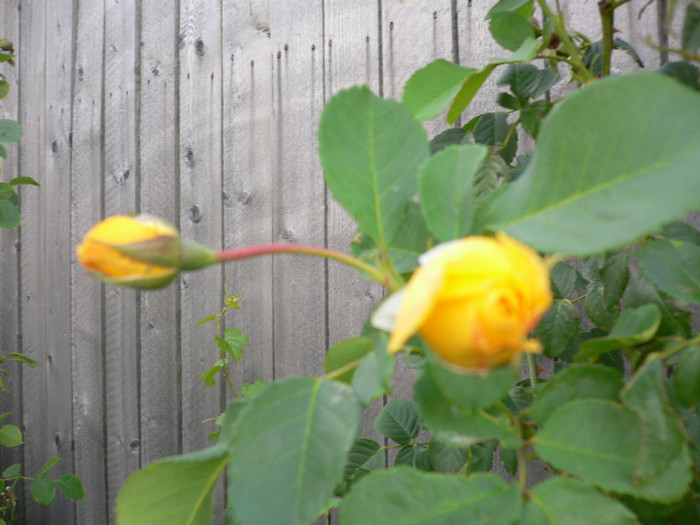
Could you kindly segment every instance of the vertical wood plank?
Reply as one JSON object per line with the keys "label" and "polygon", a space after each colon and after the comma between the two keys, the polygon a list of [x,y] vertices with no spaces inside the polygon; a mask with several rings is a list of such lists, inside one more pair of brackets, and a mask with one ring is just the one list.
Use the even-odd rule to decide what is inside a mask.
{"label": "vertical wood plank", "polygon": [[[0,229],[0,305],[0,355],[21,351],[20,324],[20,302],[19,289],[21,274],[19,262],[20,230],[9,231]],[[2,377],[7,392],[0,392],[0,413],[12,412],[5,422],[22,427],[22,392],[21,383],[22,365],[5,361],[2,367],[8,373]],[[0,35],[14,43],[16,59],[19,63],[20,50],[19,45],[19,2],[15,0],[4,3],[0,16]],[[18,106],[19,96],[17,68],[3,63],[0,70],[11,87],[9,95],[1,101],[0,118],[19,119]],[[1,164],[2,182],[7,182],[19,175],[19,151],[17,145],[8,145],[8,158],[3,160]],[[22,462],[21,448],[0,447],[0,465],[4,468],[13,464]],[[16,490],[19,501],[23,501],[23,484],[19,483]],[[28,188],[27,192],[36,191],[36,188]]]}
{"label": "vertical wood plank", "polygon": [[[24,446],[23,471],[35,473],[41,466],[42,457],[46,458],[49,439],[49,431],[47,421],[46,363],[47,357],[45,344],[46,318],[43,306],[46,302],[46,289],[39,284],[44,282],[43,264],[35,254],[43,254],[43,197],[45,190],[43,185],[37,192],[24,192],[22,205],[23,223],[21,232],[23,247],[21,254],[22,279],[21,283],[22,353],[40,362],[38,368],[22,370],[22,398],[25,409],[23,415]],[[20,85],[22,89],[20,100],[20,119],[23,129],[23,137],[20,143],[20,174],[37,174],[40,184],[45,185],[46,162],[45,155],[45,88],[44,61],[33,57],[43,57],[45,48],[45,6],[43,2],[33,2],[22,7],[20,32],[22,41],[22,56],[27,58],[27,63],[19,63]],[[48,508],[38,509],[29,492],[25,491],[26,519],[48,522]],[[31,319],[31,324],[24,320]]]}
{"label": "vertical wood plank", "polygon": [[[24,467],[27,472],[36,473],[46,459],[57,455],[64,459],[52,473],[57,476],[72,470],[71,370],[70,335],[71,321],[69,305],[71,301],[70,278],[70,180],[69,176],[71,159],[69,139],[71,124],[72,30],[72,3],[68,0],[51,2],[51,11],[45,2],[32,2],[30,6],[23,6],[22,39],[31,56],[45,59],[20,70],[22,85],[32,84],[26,98],[21,97],[22,122],[27,124],[27,136],[32,137],[20,146],[22,174],[39,176],[42,185],[39,191],[27,194],[24,208],[27,249],[22,256],[23,276],[22,287],[26,308],[22,315],[22,329],[25,345],[24,352],[41,364],[37,369],[24,369],[23,386],[26,431]],[[50,508],[39,508],[27,493],[27,521],[31,523],[68,523],[74,520],[74,503],[59,497]]]}
{"label": "vertical wood plank", "polygon": [[[71,248],[73,258],[72,277],[72,343],[74,396],[73,414],[75,449],[75,473],[82,481],[87,490],[84,500],[77,506],[77,522],[82,523],[108,523],[108,502],[106,488],[105,408],[104,385],[103,293],[101,283],[92,277],[76,262],[75,253]],[[102,187],[103,165],[102,137],[104,16],[104,4],[100,2],[84,2],[77,5],[73,107],[73,161],[71,173],[72,197],[72,246],[79,244],[87,231],[102,218]]]}
{"label": "vertical wood plank", "polygon": [[[105,216],[138,211],[137,195],[138,187],[136,131],[136,48],[137,6],[134,0],[107,0],[105,10],[105,62],[104,199]],[[107,438],[107,486],[110,524],[115,522],[114,505],[119,490],[130,473],[138,469],[140,464],[140,450],[138,377],[139,343],[137,291],[113,286],[105,286],[105,363]]]}
{"label": "vertical wood plank", "polygon": [[[281,3],[270,11],[271,38],[276,47],[276,54],[273,58],[273,88],[275,153],[273,171],[275,190],[273,194],[273,237],[275,241],[319,245],[325,243],[325,189],[317,154],[317,125],[323,103],[322,2],[297,0]],[[325,262],[317,258],[281,256],[273,259],[274,335],[274,373],[276,378],[297,374],[316,375],[321,373],[326,344]]]}
{"label": "vertical wood plank", "polygon": [[[383,48],[384,52],[383,65],[384,93],[386,97],[400,99],[406,82],[416,70],[439,58],[453,60],[452,25],[452,12],[450,0],[440,0],[429,3],[415,1],[402,3],[390,1],[382,3],[383,13]],[[397,398],[412,399],[413,395],[412,383],[416,373],[405,364],[404,359],[399,355],[392,385],[394,394]],[[425,123],[429,138],[447,127],[442,116]]]}
{"label": "vertical wood plank", "polygon": [[[140,208],[143,212],[160,217],[174,224],[178,223],[179,166],[178,157],[177,52],[178,0],[144,0],[141,5],[140,116],[139,139]],[[142,293],[140,329],[141,344],[140,405],[141,433],[141,462],[144,466],[159,458],[181,452],[180,413],[181,409],[179,327],[179,288],[175,283],[162,289]]]}
{"label": "vertical wood plank", "polygon": [[[272,135],[272,54],[270,34],[270,0],[254,0],[245,5],[233,0],[223,0],[224,66],[224,110],[223,114],[224,140],[224,246],[232,247],[273,242],[272,204],[273,194],[277,191],[272,178],[272,165],[274,154]],[[231,293],[243,297],[241,310],[232,313],[227,322],[228,328],[238,328],[247,335],[251,343],[241,360],[231,371],[235,387],[260,379],[271,382],[273,375],[273,328],[272,257],[261,257],[225,265],[225,281]]]}
{"label": "vertical wood plank", "polygon": [[[180,105],[180,224],[183,238],[200,243],[212,249],[222,248],[222,66],[221,1],[181,0],[180,23]],[[218,417],[223,408],[220,389],[207,387],[199,379],[200,375],[211,367],[218,358],[218,349],[214,343],[210,324],[199,326],[199,320],[220,310],[222,306],[223,288],[223,269],[216,265],[204,270],[181,276],[181,321],[182,450],[186,452],[202,449],[209,445],[207,435],[216,429],[212,422],[201,424],[206,419]],[[222,521],[224,496],[222,483],[214,494],[215,521]]]}
{"label": "vertical wood plank", "polygon": [[[182,0],[180,18],[180,193],[180,225],[183,238],[216,249],[220,248],[222,238],[221,131],[222,86],[221,69],[221,3],[198,0]],[[200,375],[212,366],[218,358],[218,351],[209,325],[199,326],[199,320],[220,310],[223,288],[221,267],[215,266],[181,276],[182,413],[182,444],[184,453],[208,446],[207,435],[215,429],[212,423],[201,424],[203,420],[218,416],[221,410],[219,389],[205,387],[199,380]]]}
{"label": "vertical wood plank", "polygon": [[[356,2],[352,0],[326,0],[325,5],[324,28],[326,52],[325,61],[326,101],[339,91],[354,85],[366,84],[375,94],[379,93],[379,80],[378,5],[374,2]],[[376,283],[360,279],[356,270],[330,261],[328,267],[328,347],[345,338],[358,336],[373,307],[383,295],[383,288]],[[327,220],[327,244],[329,248],[348,253],[357,225],[327,190],[326,203],[328,211]],[[380,439],[380,435],[373,427],[373,423],[382,407],[378,402],[365,411],[361,436]]]}

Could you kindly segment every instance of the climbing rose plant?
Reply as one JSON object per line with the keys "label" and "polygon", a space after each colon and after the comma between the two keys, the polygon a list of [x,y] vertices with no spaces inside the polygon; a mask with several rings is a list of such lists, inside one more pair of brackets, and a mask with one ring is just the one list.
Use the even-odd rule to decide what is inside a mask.
{"label": "climbing rose plant", "polygon": [[[510,53],[476,69],[439,60],[416,72],[405,86],[402,101],[380,99],[364,86],[338,92],[325,107],[319,127],[319,151],[327,185],[359,227],[348,255],[319,247],[285,244],[246,247],[217,252],[181,241],[175,228],[144,216],[108,218],[89,232],[77,255],[93,274],[110,283],[147,288],[165,284],[179,272],[264,254],[289,253],[330,258],[349,265],[385,286],[389,292],[359,335],[329,348],[323,377],[287,377],[263,386],[227,405],[216,445],[202,451],[156,462],[129,477],[117,501],[118,523],[211,523],[214,482],[225,472],[227,483],[227,521],[233,524],[308,524],[337,506],[340,524],[469,523],[487,518],[490,524],[624,523],[698,523],[700,455],[700,336],[691,329],[688,305],[700,303],[700,232],[680,220],[700,206],[700,89],[696,67],[700,13],[694,2],[687,6],[681,60],[659,71],[609,76],[612,50],[635,51],[613,33],[613,11],[627,1],[600,1],[603,40],[595,42],[568,28],[561,13],[538,0],[544,23],[533,23],[533,0],[500,0],[487,15],[492,36]],[[361,409],[390,395],[397,353],[416,369],[413,401],[391,399],[373,424],[392,444],[386,446],[360,435]],[[489,76],[498,71],[500,111],[487,113],[429,139],[420,122],[443,113],[453,125]],[[565,74],[581,88],[558,101],[543,96]],[[534,485],[527,479],[533,456],[547,464],[548,478]],[[528,134],[536,140],[534,152],[518,152],[518,134]],[[498,460],[510,475],[507,479],[490,472]],[[389,469],[385,457],[387,448],[399,449]],[[524,356],[526,377],[519,379]]]}

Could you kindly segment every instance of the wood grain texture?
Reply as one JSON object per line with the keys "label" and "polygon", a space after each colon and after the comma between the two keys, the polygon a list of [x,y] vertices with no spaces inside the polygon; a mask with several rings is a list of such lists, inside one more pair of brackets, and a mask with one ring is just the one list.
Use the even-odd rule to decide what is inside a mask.
{"label": "wood grain texture", "polygon": [[[160,217],[174,224],[179,222],[178,102],[178,53],[177,49],[178,1],[145,0],[141,2],[140,25],[140,59],[139,142],[140,208],[146,213]],[[181,452],[181,410],[179,324],[179,286],[172,285],[159,290],[141,294],[140,325],[140,371],[141,466],[145,466],[155,460]]]}
{"label": "wood grain texture", "polygon": [[[71,394],[70,313],[70,254],[70,150],[72,54],[72,7],[70,1],[61,0],[56,2],[32,2],[30,6],[23,6],[20,37],[28,56],[42,57],[20,67],[20,82],[25,86],[32,84],[21,96],[20,118],[25,129],[25,138],[20,147],[20,173],[38,177],[42,185],[37,192],[26,192],[23,209],[24,221],[23,240],[27,249],[22,252],[22,294],[25,300],[22,316],[23,352],[39,362],[39,368],[23,370],[23,394],[25,414],[25,471],[36,473],[47,458],[58,455],[64,459],[51,473],[58,476],[72,470],[72,419],[68,409],[72,404]],[[61,498],[51,508],[40,507],[26,493],[25,498],[27,505],[26,521],[30,523],[48,523],[55,519],[73,520],[74,503]]]}
{"label": "wood grain texture", "polygon": [[[201,0],[182,0],[180,4],[179,63],[180,76],[179,103],[180,226],[183,238],[200,243],[213,249],[222,248],[222,83],[222,22],[221,3]],[[182,452],[190,452],[211,446],[206,437],[216,429],[212,421],[202,424],[204,420],[218,417],[223,408],[220,388],[206,387],[199,379],[201,374],[212,366],[220,356],[214,341],[211,324],[199,325],[199,320],[221,310],[223,295],[223,267],[216,265],[202,271],[183,274],[180,279],[181,308],[180,325],[181,348]],[[220,484],[214,496],[216,519],[220,522],[223,511],[223,490]]]}
{"label": "wood grain texture", "polygon": [[[12,231],[0,229],[0,299],[0,355],[21,351],[20,320],[20,281],[21,277],[20,256],[20,229]],[[2,377],[7,392],[0,392],[0,414],[8,412],[13,413],[4,421],[22,427],[22,365],[5,361],[1,367],[8,373]],[[4,2],[0,10],[0,35],[14,43],[16,56],[19,54],[19,1]],[[18,119],[19,102],[18,73],[17,68],[3,63],[0,70],[11,87],[9,95],[1,101],[0,118]],[[19,175],[19,150],[17,145],[8,145],[8,158],[1,161],[2,182],[6,182]],[[0,465],[4,468],[13,464],[22,462],[22,448],[0,447]],[[17,484],[19,501],[24,499],[23,484]],[[36,188],[30,188],[24,191],[30,192]],[[20,519],[24,518],[21,512]]]}
{"label": "wood grain texture", "polygon": [[[137,200],[139,179],[137,169],[137,91],[135,70],[137,45],[137,3],[133,0],[108,0],[105,5],[104,108],[104,216],[138,212]],[[114,506],[119,490],[128,476],[140,466],[139,390],[139,336],[138,291],[110,286],[105,288],[105,373],[107,452],[107,484],[110,523],[115,521]]]}
{"label": "wood grain texture", "polygon": [[[273,52],[270,34],[270,5],[268,0],[260,0],[243,3],[232,0],[224,0],[223,5],[223,81],[223,130],[224,245],[229,248],[273,242],[272,202],[276,188],[272,174],[274,153],[273,146],[272,73]],[[242,298],[242,309],[232,313],[226,323],[226,328],[238,328],[249,338],[250,344],[241,360],[231,370],[234,387],[260,380],[269,381],[273,380],[273,290],[272,257],[268,256],[227,264],[225,268],[225,282],[230,293]]]}
{"label": "wood grain texture", "polygon": [[[23,414],[24,448],[23,468],[28,472],[37,471],[46,457],[50,437],[46,419],[47,409],[47,385],[46,368],[47,356],[45,342],[47,316],[44,307],[46,303],[45,277],[43,264],[44,254],[44,222],[43,205],[45,190],[43,186],[41,191],[24,193],[22,207],[23,214],[21,263],[22,269],[21,295],[22,299],[22,353],[40,362],[36,369],[23,369],[22,374],[23,386],[22,391],[23,405],[32,409],[25,409]],[[19,70],[22,89],[20,100],[20,119],[23,129],[23,138],[20,144],[20,174],[43,174],[38,178],[43,185],[46,173],[45,110],[45,90],[46,80],[43,69],[44,64],[46,15],[44,2],[34,2],[28,6],[23,6],[20,30],[22,37],[22,56],[40,57],[41,62],[32,64],[20,64]],[[26,521],[48,521],[48,508],[38,508],[26,490],[25,495]]]}
{"label": "wood grain texture", "polygon": [[[180,152],[180,225],[183,238],[217,249],[222,246],[222,187],[221,142],[222,85],[221,64],[221,16],[219,3],[194,0],[181,1],[180,22]],[[210,325],[199,326],[199,320],[220,310],[222,306],[223,287],[221,266],[214,266],[202,271],[181,275],[182,435],[183,451],[188,452],[208,446],[207,435],[215,429],[212,423],[201,425],[203,420],[218,416],[221,410],[219,389],[205,387],[199,380],[200,375],[214,364],[219,357]]]}
{"label": "wood grain texture", "polygon": [[[73,390],[73,417],[76,454],[74,463],[75,473],[88,488],[85,498],[76,508],[78,523],[108,523],[108,499],[106,489],[106,447],[105,380],[103,306],[103,287],[77,263],[74,250],[70,250],[73,257],[71,314],[72,322]],[[74,84],[73,95],[73,161],[71,175],[73,208],[71,218],[72,246],[76,246],[88,230],[101,219],[103,206],[102,196],[103,152],[102,134],[103,130],[103,88],[104,4],[89,2],[79,4],[76,15]]]}
{"label": "wood grain texture", "polygon": [[[274,188],[272,204],[273,239],[277,242],[323,245],[325,241],[325,189],[317,154],[317,124],[323,104],[322,4],[320,0],[309,1],[299,0],[285,2],[270,10],[270,30],[275,52],[273,59],[273,137],[274,143],[273,180]],[[326,342],[325,262],[321,259],[286,256],[277,256],[272,261],[274,307],[273,314],[274,378],[280,378],[292,375],[317,375],[321,374]]]}

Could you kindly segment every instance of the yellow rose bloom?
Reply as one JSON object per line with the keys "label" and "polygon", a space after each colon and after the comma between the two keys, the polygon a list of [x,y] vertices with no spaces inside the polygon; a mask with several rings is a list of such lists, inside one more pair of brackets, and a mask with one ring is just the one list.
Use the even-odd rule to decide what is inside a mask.
{"label": "yellow rose bloom", "polygon": [[495,238],[474,236],[438,247],[430,260],[417,269],[405,289],[389,341],[389,352],[398,352],[412,335],[417,331],[439,357],[448,363],[463,368],[489,368],[507,363],[522,352],[538,352],[541,348],[539,342],[526,338],[552,303],[548,265],[534,250],[502,233],[498,233]]}
{"label": "yellow rose bloom", "polygon": [[170,282],[180,272],[181,244],[178,231],[168,223],[152,216],[140,215],[135,217],[127,216],[112,216],[95,225],[85,236],[83,242],[76,249],[78,259],[83,266],[99,279],[109,283],[145,289],[161,287]]}

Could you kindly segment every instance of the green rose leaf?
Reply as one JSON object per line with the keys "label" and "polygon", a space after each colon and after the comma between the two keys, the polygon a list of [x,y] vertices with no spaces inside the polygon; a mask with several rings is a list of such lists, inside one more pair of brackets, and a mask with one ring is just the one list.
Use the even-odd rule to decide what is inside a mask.
{"label": "green rose leaf", "polygon": [[500,439],[507,447],[516,448],[520,445],[520,440],[516,437],[511,428],[509,420],[479,411],[466,411],[457,406],[440,391],[424,368],[419,374],[414,386],[414,396],[418,404],[418,410],[425,427],[432,432],[436,439],[457,447],[467,447],[477,443],[493,439]]}
{"label": "green rose leaf", "polygon": [[661,322],[661,312],[658,306],[652,303],[636,308],[627,308],[620,316],[608,336],[589,339],[581,343],[579,354],[574,358],[578,361],[583,361],[589,359],[595,359],[600,355],[619,348],[632,347],[648,341],[653,338],[657,331]]}
{"label": "green rose leaf", "polygon": [[21,138],[22,134],[22,129],[20,124],[16,121],[9,119],[0,119],[0,142],[5,143],[14,143],[18,142]]}
{"label": "green rose leaf", "polygon": [[478,143],[491,146],[497,145],[501,146],[506,145],[498,153],[502,156],[506,163],[510,163],[514,159],[517,148],[517,133],[509,134],[511,124],[507,121],[508,115],[503,112],[498,112],[494,113],[487,113],[481,116],[474,127],[474,138]]}
{"label": "green rose leaf", "polygon": [[228,498],[237,522],[242,525],[289,524],[308,524],[326,508],[333,494],[334,487],[341,482],[348,454],[356,438],[360,424],[360,406],[351,389],[340,382],[301,377],[284,379],[269,385],[252,400],[230,428],[229,449]]}
{"label": "green rose leaf", "polygon": [[319,152],[327,183],[337,200],[358,223],[360,229],[372,237],[381,249],[385,251],[390,240],[403,225],[402,221],[405,206],[416,192],[418,168],[429,155],[429,144],[424,129],[407,108],[396,101],[380,99],[364,87],[356,87],[337,93],[325,106],[321,119],[319,133]]}
{"label": "green rose leaf", "polygon": [[54,500],[56,491],[56,482],[52,479],[46,476],[40,475],[31,482],[30,487],[30,491],[34,500],[43,505],[49,505]]}
{"label": "green rose leaf", "polygon": [[535,38],[534,30],[527,19],[516,12],[510,11],[491,12],[489,18],[489,29],[494,39],[504,48],[511,51],[517,51],[526,40]]}
{"label": "green rose leaf", "polygon": [[[330,373],[340,369],[363,358],[374,349],[374,344],[373,340],[367,337],[356,337],[343,340],[332,346],[327,353],[324,365],[324,372]],[[349,370],[335,379],[345,383],[350,383],[354,374],[355,370]]]}
{"label": "green rose leaf", "polygon": [[486,229],[502,230],[544,252],[559,252],[582,256],[598,253],[629,243],[690,211],[700,207],[700,180],[695,169],[700,162],[700,128],[696,124],[700,119],[700,95],[663,75],[648,73],[635,73],[601,80],[569,96],[553,109],[539,131],[537,148],[525,173],[517,180],[494,193],[478,215]]}
{"label": "green rose leaf", "polygon": [[474,177],[488,154],[486,147],[474,145],[452,146],[444,149],[427,160],[419,172],[419,192],[421,209],[430,229],[441,242],[464,237],[470,229],[475,202]]}
{"label": "green rose leaf", "polygon": [[468,478],[421,472],[405,467],[399,467],[389,470],[375,472],[363,478],[342,501],[339,520],[340,525],[364,525],[371,524],[394,525],[413,523],[420,524],[474,523],[481,522],[487,517],[489,525],[510,525],[516,522],[522,507],[522,501],[516,486],[507,484],[495,474],[476,474]]}
{"label": "green rose leaf", "polygon": [[657,336],[666,335],[680,335],[684,337],[690,337],[691,330],[690,323],[691,321],[689,312],[678,308],[674,303],[660,293],[643,272],[636,272],[630,277],[630,281],[623,298],[627,307],[636,308],[650,303],[657,305],[662,313],[662,318],[661,323],[657,332]]}
{"label": "green rose leaf", "polygon": [[673,380],[675,388],[675,392],[676,398],[686,405],[689,406],[700,401],[700,347],[693,346],[685,350],[674,370]]}
{"label": "green rose leaf", "polygon": [[0,200],[0,228],[11,230],[17,228],[21,222],[21,217],[17,206],[10,200]]}
{"label": "green rose leaf", "polygon": [[43,475],[60,461],[61,461],[61,457],[55,456],[46,461],[39,471],[38,475]]}
{"label": "green rose leaf", "polygon": [[62,494],[69,499],[74,501],[83,499],[85,494],[84,488],[81,480],[76,476],[69,474],[64,474],[56,483],[57,487]]}
{"label": "green rose leaf", "polygon": [[685,445],[684,436],[675,416],[668,406],[668,396],[664,384],[664,367],[657,355],[652,355],[647,359],[642,367],[637,370],[621,394],[623,402],[637,413],[641,421],[644,437],[641,447],[640,456],[635,474],[640,484],[645,484],[656,479],[667,470],[675,459],[680,456]]}
{"label": "green rose leaf", "polygon": [[545,423],[555,410],[569,402],[578,399],[607,399],[613,401],[619,399],[619,392],[623,385],[621,373],[610,367],[599,365],[574,365],[557,373],[552,379],[541,388],[527,413],[531,419],[541,425]]}
{"label": "green rose leaf", "polygon": [[412,111],[416,119],[421,120],[431,119],[448,107],[461,88],[465,80],[476,71],[476,69],[463,67],[454,63],[441,59],[433,62],[415,72],[405,85],[401,101]]}
{"label": "green rose leaf", "polygon": [[13,447],[18,446],[23,444],[23,438],[21,430],[15,425],[8,424],[0,427],[0,445],[7,447]]}
{"label": "green rose leaf", "polygon": [[345,466],[344,475],[345,482],[341,489],[341,493],[345,494],[349,486],[374,470],[385,468],[386,456],[385,451],[376,441],[365,438],[359,438],[353,445],[348,455],[348,459]]}
{"label": "green rose leaf", "polygon": [[605,298],[605,289],[603,285],[596,285],[587,291],[584,306],[587,315],[594,324],[603,330],[607,331],[611,331],[620,314],[620,309],[619,302],[609,304]]}
{"label": "green rose leaf", "polygon": [[130,476],[119,493],[116,504],[117,521],[121,524],[138,525],[168,524],[173,525],[203,525],[213,523],[212,496],[215,485],[227,463],[226,446],[221,441],[216,446],[202,451],[157,461]]}
{"label": "green rose leaf", "polygon": [[690,471],[690,459],[685,445],[662,474],[652,481],[642,484],[639,475],[647,460],[642,445],[645,428],[637,413],[632,409],[611,401],[596,399],[584,399],[573,401],[556,410],[533,439],[535,451],[543,459],[558,469],[573,474],[602,488],[656,502],[668,502],[677,500],[684,494],[692,478]]}
{"label": "green rose leaf", "polygon": [[440,363],[433,354],[429,353],[426,358],[425,368],[432,381],[433,385],[452,403],[468,411],[472,411],[491,406],[506,396],[513,383],[517,380],[517,373],[511,366],[504,366],[490,369],[486,375],[467,375],[451,371]]}
{"label": "green rose leaf", "polygon": [[474,98],[495,68],[497,64],[490,64],[484,68],[475,72],[467,77],[453,101],[448,111],[447,118],[447,123],[453,125],[459,116]]}
{"label": "green rose leaf", "polygon": [[580,320],[577,316],[573,305],[569,299],[555,299],[552,305],[545,314],[535,330],[535,336],[542,343],[544,350],[546,356],[552,358],[556,357],[564,352],[577,335],[580,324]]}
{"label": "green rose leaf", "polygon": [[668,294],[679,299],[695,303],[700,303],[700,246],[692,243],[666,240],[657,240],[637,250],[637,257],[642,268],[645,273],[659,289]]}
{"label": "green rose leaf", "polygon": [[12,478],[16,477],[20,475],[23,466],[19,463],[15,463],[6,468],[2,473],[2,478]]}
{"label": "green rose leaf", "polygon": [[555,72],[550,69],[545,69],[541,70],[530,64],[510,64],[498,80],[498,85],[506,85],[510,86],[511,90],[521,104],[524,105],[528,98],[536,98],[543,95],[557,82],[558,78]]}
{"label": "green rose leaf", "polygon": [[394,399],[389,401],[380,413],[374,423],[374,428],[383,435],[400,444],[408,444],[417,436],[421,429],[421,422],[415,407],[414,403],[404,400]]}
{"label": "green rose leaf", "polygon": [[605,495],[591,486],[572,478],[553,477],[538,485],[530,492],[530,501],[526,506],[519,525],[635,525],[640,523],[635,514],[617,500]]}
{"label": "green rose leaf", "polygon": [[526,62],[531,60],[535,57],[538,46],[538,41],[534,38],[528,37],[510,57],[504,58],[497,58],[491,59],[489,65],[467,77],[449,109],[446,120],[448,124],[453,125],[460,115],[473,99],[490,75],[498,65],[521,62]]}
{"label": "green rose leaf", "polygon": [[515,11],[521,14],[523,17],[528,18],[532,12],[533,6],[533,0],[499,0],[499,2],[490,9],[485,18],[490,19],[494,14],[502,12],[511,12]]}
{"label": "green rose leaf", "polygon": [[24,176],[20,177],[13,178],[10,182],[10,184],[14,186],[19,185],[27,185],[40,186],[40,184],[34,179],[30,177]]}
{"label": "green rose leaf", "polygon": [[552,269],[550,273],[552,284],[552,291],[556,299],[563,299],[567,298],[578,288],[585,288],[588,282],[574,268],[563,262],[558,262]]}

